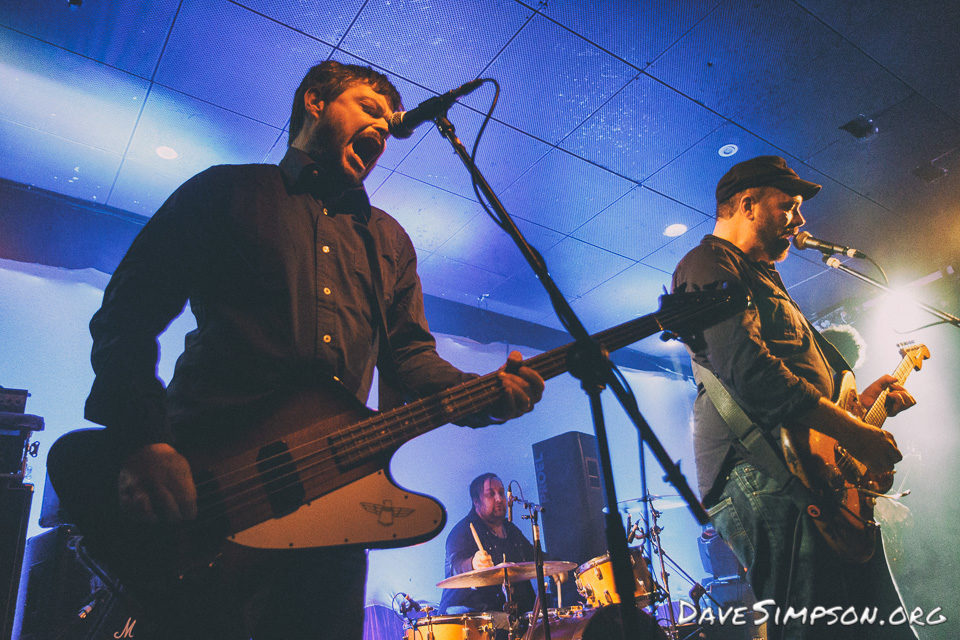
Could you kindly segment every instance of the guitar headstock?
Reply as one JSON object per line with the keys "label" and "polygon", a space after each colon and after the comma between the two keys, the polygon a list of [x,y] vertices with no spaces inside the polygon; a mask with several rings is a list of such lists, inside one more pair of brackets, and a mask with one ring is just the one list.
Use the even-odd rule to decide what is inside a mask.
{"label": "guitar headstock", "polygon": [[902,357],[909,359],[915,370],[920,371],[922,362],[930,357],[930,353],[928,347],[921,343],[915,344],[911,341],[898,343],[899,352]]}
{"label": "guitar headstock", "polygon": [[705,328],[724,320],[750,307],[751,301],[743,288],[724,284],[716,286],[689,290],[683,289],[671,294],[660,295],[660,309],[656,314],[658,320],[667,333],[663,340],[674,338],[688,343]]}

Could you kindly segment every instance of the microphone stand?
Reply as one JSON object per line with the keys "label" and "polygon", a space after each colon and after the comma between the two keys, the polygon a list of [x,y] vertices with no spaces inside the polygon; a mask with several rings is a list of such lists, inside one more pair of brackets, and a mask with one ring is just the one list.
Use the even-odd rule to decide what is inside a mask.
{"label": "microphone stand", "polygon": [[[538,505],[521,500],[520,501],[528,511],[528,515],[521,516],[521,518],[531,520],[537,581],[537,595],[541,605],[540,611],[542,615],[543,625],[543,640],[551,640],[548,611],[548,601],[545,587],[544,564],[544,556],[541,541],[539,521],[539,512],[543,509]],[[536,623],[534,618],[531,622],[531,627]]]}
{"label": "microphone stand", "polygon": [[[891,288],[875,279],[845,265],[834,255],[823,255],[823,262],[828,266],[853,276],[879,289],[889,293],[893,292]],[[960,329],[960,318],[919,301],[913,300],[914,304],[935,316],[944,322],[951,324]]]}
{"label": "microphone stand", "polygon": [[570,373],[581,380],[581,385],[588,397],[598,446],[599,460],[606,505],[604,512],[607,540],[616,588],[621,600],[622,637],[626,640],[634,640],[639,637],[639,618],[634,595],[635,582],[626,541],[626,534],[618,509],[609,448],[600,396],[603,389],[609,386],[637,429],[642,443],[646,442],[665,472],[665,479],[670,482],[687,503],[696,520],[701,524],[708,523],[708,517],[677,465],[672,460],[641,414],[635,400],[621,383],[617,371],[605,352],[591,337],[559,290],[537,252],[529,245],[456,135],[455,127],[444,112],[434,120],[441,135],[447,139],[498,217],[501,225],[512,238],[548,293],[556,313],[575,341],[570,364]]}

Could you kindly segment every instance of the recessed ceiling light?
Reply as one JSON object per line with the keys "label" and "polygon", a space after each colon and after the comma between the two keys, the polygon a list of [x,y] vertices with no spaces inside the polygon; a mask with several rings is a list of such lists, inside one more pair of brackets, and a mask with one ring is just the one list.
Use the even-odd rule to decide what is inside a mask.
{"label": "recessed ceiling light", "polygon": [[667,226],[664,230],[663,235],[670,237],[676,237],[681,235],[687,231],[688,227],[681,223],[676,223]]}
{"label": "recessed ceiling light", "polygon": [[718,149],[718,155],[722,157],[729,157],[735,155],[739,151],[739,147],[735,144],[731,144],[724,145]]}
{"label": "recessed ceiling light", "polygon": [[155,150],[156,154],[163,159],[169,160],[176,159],[179,155],[174,149],[168,146],[158,146]]}

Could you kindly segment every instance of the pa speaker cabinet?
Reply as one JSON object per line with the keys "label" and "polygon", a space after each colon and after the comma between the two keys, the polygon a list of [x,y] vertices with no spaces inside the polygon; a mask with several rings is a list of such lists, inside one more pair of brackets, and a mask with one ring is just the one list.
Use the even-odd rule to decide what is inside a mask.
{"label": "pa speaker cabinet", "polygon": [[552,559],[581,563],[607,553],[603,511],[603,494],[596,439],[593,435],[572,431],[532,444],[540,503],[543,507],[542,519],[545,550]]}

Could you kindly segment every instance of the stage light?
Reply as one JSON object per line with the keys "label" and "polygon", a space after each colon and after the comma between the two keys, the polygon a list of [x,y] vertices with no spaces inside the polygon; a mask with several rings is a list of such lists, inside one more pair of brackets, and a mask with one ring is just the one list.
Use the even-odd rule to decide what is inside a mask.
{"label": "stage light", "polygon": [[718,151],[718,155],[722,157],[730,157],[736,154],[739,150],[737,145],[732,143],[723,145]]}
{"label": "stage light", "polygon": [[664,230],[662,234],[668,237],[678,237],[684,233],[688,230],[687,226],[681,223],[669,224]]}
{"label": "stage light", "polygon": [[176,159],[179,155],[176,150],[168,146],[163,145],[156,147],[155,151],[157,155],[163,159],[170,160]]}

